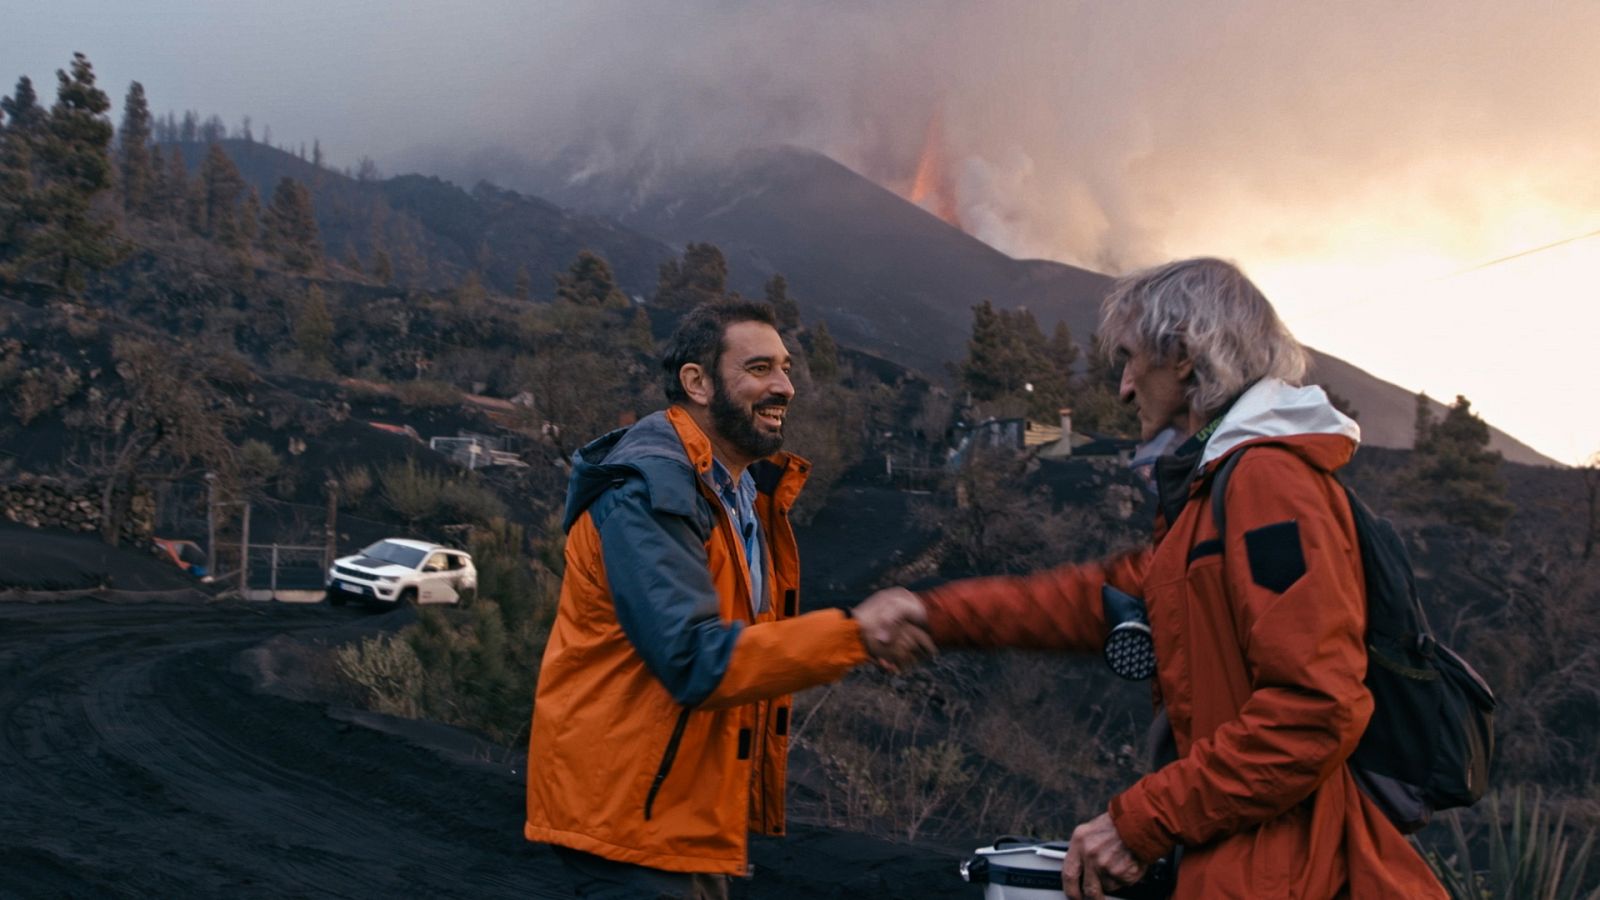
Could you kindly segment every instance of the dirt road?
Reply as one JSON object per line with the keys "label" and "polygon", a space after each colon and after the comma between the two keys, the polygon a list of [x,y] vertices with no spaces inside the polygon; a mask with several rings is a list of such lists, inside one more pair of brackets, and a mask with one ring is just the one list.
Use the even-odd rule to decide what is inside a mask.
{"label": "dirt road", "polygon": [[[380,628],[387,617],[316,606],[220,603],[199,598],[22,601],[13,596],[0,603],[0,897],[348,897],[570,897],[562,870],[548,851],[521,840],[521,764],[453,729],[392,723],[388,733],[359,724],[370,719],[335,707],[262,693],[257,684],[263,646]],[[752,853],[758,877],[735,885],[740,897],[979,897],[952,876],[954,860],[858,836],[801,827],[783,841],[756,841]]]}

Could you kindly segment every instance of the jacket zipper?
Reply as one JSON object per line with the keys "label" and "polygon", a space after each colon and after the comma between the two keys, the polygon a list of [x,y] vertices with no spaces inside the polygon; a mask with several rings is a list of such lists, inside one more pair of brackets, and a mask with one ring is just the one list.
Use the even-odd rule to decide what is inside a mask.
{"label": "jacket zipper", "polygon": [[654,802],[659,791],[672,766],[691,711],[689,708],[684,708],[680,713],[656,774],[653,780],[644,805],[644,817],[647,821],[651,819]]}
{"label": "jacket zipper", "polygon": [[759,799],[757,814],[763,833],[766,829],[769,802],[768,791],[769,774],[766,770],[767,757],[766,748],[772,701],[761,701],[758,716],[756,746],[752,758],[752,776],[759,781],[756,794]]}

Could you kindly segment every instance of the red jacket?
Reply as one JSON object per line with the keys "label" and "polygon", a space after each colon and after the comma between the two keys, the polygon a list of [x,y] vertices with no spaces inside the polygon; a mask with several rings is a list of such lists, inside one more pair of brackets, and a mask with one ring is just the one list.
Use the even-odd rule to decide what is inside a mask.
{"label": "red jacket", "polygon": [[566,563],[557,615],[542,663],[529,739],[526,838],[672,872],[746,874],[746,833],[783,834],[790,692],[836,679],[867,658],[857,624],[837,610],[798,613],[799,559],[787,515],[810,466],[799,458],[783,452],[750,467],[759,491],[756,508],[762,527],[768,602],[753,605],[741,541],[708,481],[713,456],[709,442],[685,411],[675,407],[598,440],[578,452],[568,497]]}
{"label": "red jacket", "polygon": [[[1238,464],[1228,487],[1225,539],[1216,535],[1205,474],[1193,481],[1190,500],[1170,525],[1158,525],[1153,547],[1100,564],[1067,566],[1026,576],[974,579],[945,585],[926,594],[933,636],[941,645],[1034,647],[1099,653],[1106,635],[1100,588],[1107,582],[1146,601],[1155,642],[1159,694],[1171,721],[1179,757],[1110,801],[1109,813],[1126,846],[1146,863],[1183,844],[1177,898],[1260,897],[1445,897],[1444,891],[1420,856],[1357,786],[1345,763],[1364,731],[1373,703],[1365,685],[1365,600],[1360,559],[1349,504],[1332,474],[1355,450],[1354,424],[1310,407],[1307,390],[1269,381],[1245,393],[1207,445],[1204,473],[1246,444],[1256,448]],[[1310,420],[1319,430],[1295,431]]]}

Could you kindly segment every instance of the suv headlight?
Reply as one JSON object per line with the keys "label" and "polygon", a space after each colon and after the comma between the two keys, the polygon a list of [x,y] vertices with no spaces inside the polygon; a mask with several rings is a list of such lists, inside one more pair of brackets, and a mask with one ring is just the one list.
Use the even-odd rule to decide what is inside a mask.
{"label": "suv headlight", "polygon": [[377,577],[379,581],[387,583],[392,583],[398,580],[398,576],[390,575],[381,575]]}

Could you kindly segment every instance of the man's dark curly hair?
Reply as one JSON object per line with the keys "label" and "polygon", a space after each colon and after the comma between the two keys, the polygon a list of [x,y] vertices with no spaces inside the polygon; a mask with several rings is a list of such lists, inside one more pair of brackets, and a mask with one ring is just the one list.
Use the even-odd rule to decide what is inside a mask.
{"label": "man's dark curly hair", "polygon": [[724,337],[729,326],[748,321],[760,322],[778,328],[774,310],[765,303],[742,300],[725,300],[700,304],[683,317],[673,333],[662,361],[663,387],[669,402],[684,403],[690,400],[679,379],[680,368],[689,363],[697,363],[709,373],[716,373],[724,347]]}

